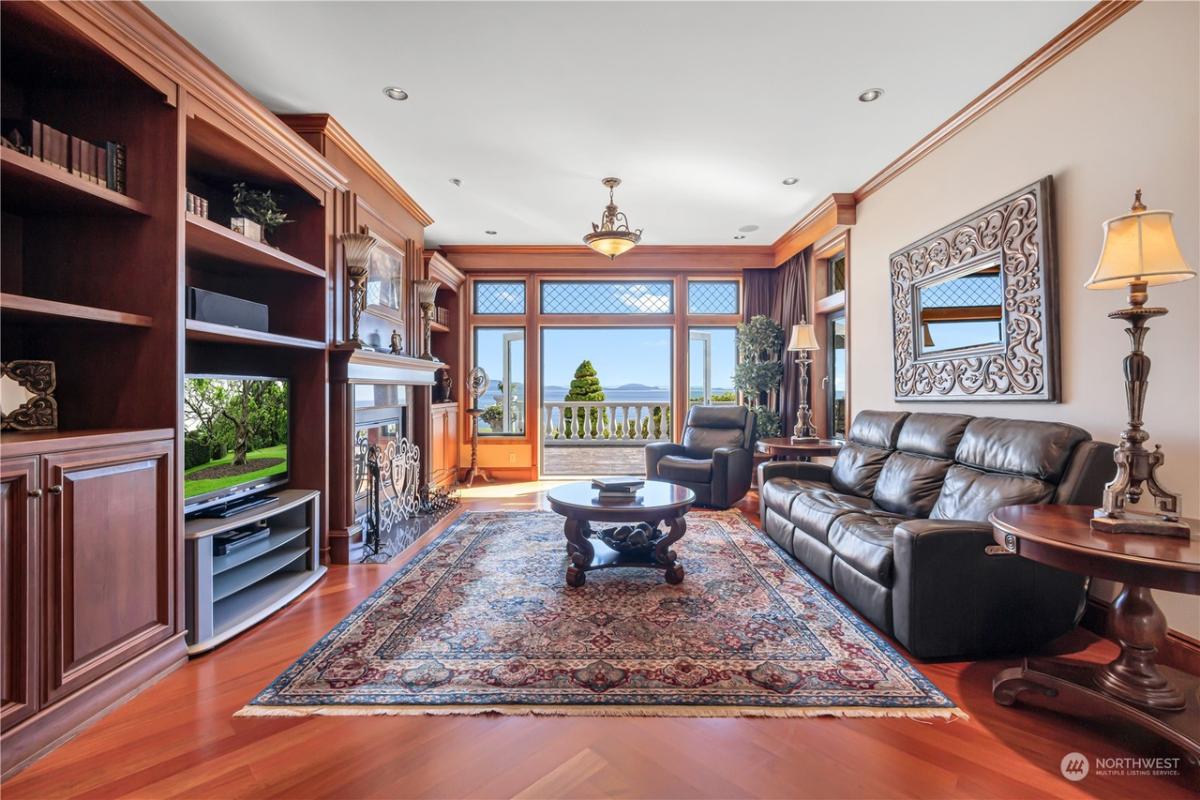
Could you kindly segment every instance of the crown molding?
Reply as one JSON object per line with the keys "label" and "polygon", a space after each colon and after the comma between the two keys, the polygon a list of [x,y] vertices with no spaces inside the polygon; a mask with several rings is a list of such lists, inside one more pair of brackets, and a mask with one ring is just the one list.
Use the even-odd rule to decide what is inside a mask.
{"label": "crown molding", "polygon": [[322,134],[339,147],[353,162],[373,179],[423,227],[427,227],[435,221],[335,118],[325,113],[305,114],[279,114],[280,119],[299,134]]}
{"label": "crown molding", "polygon": [[747,269],[769,269],[775,266],[773,246],[748,245],[641,245],[613,260],[599,254],[584,245],[446,245],[437,247],[463,272],[499,271],[514,272],[561,270],[602,272],[609,273],[642,270],[709,272],[735,272]]}
{"label": "crown molding", "polygon": [[854,195],[849,193],[836,193],[828,196],[775,241],[772,247],[774,264],[780,264],[819,240],[839,225],[853,225],[856,220],[856,203]]}
{"label": "crown molding", "polygon": [[[63,19],[114,54],[136,71],[139,64],[147,65],[214,110],[239,129],[251,142],[320,192],[346,188],[346,178],[273,113],[142,4],[134,2],[62,2],[44,4],[45,9]],[[117,31],[120,35],[114,38],[108,31]]]}
{"label": "crown molding", "polygon": [[852,194],[856,202],[860,202],[898,176],[1032,80],[1139,4],[1140,0],[1102,0],[999,80],[869,179]]}
{"label": "crown molding", "polygon": [[426,267],[426,277],[437,280],[444,286],[456,292],[466,280],[465,274],[460,270],[440,250],[426,250],[423,254]]}

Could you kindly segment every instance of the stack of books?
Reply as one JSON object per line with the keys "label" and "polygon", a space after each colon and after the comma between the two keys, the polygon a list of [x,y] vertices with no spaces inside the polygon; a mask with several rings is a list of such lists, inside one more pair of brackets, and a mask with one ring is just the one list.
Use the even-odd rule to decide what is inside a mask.
{"label": "stack of books", "polygon": [[600,502],[616,502],[635,503],[640,500],[637,495],[638,490],[644,486],[644,479],[628,476],[601,478],[593,479],[592,487],[598,490],[597,497]]}
{"label": "stack of books", "polygon": [[110,141],[99,145],[65,133],[39,120],[19,119],[3,122],[3,129],[9,131],[4,137],[6,146],[59,168],[87,181],[126,194],[126,148],[124,144]]}

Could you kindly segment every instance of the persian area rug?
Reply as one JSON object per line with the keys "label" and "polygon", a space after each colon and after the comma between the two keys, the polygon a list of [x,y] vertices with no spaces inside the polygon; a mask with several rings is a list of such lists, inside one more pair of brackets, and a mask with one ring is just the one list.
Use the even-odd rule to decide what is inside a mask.
{"label": "persian area rug", "polygon": [[589,573],[584,587],[565,586],[566,551],[562,518],[549,511],[467,513],[424,549],[238,713],[239,717],[332,714],[526,714],[680,716],[885,716],[941,718],[964,716],[942,692],[738,512],[690,512],[687,535],[674,546],[688,574],[680,585],[668,585],[659,570],[617,568]]}

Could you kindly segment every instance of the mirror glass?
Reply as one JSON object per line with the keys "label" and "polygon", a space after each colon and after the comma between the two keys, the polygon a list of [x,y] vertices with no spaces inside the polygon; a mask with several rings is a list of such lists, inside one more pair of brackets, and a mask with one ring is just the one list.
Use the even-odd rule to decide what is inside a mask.
{"label": "mirror glass", "polygon": [[941,353],[946,351],[985,346],[1003,345],[1003,287],[999,261],[983,264],[973,270],[959,273],[948,279],[921,286],[917,289],[920,329],[915,337],[919,354]]}

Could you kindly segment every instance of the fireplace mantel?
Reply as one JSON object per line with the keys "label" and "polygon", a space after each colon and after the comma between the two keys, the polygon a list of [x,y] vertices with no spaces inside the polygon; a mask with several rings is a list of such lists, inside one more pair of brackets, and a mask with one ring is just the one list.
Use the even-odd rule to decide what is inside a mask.
{"label": "fireplace mantel", "polygon": [[449,366],[443,362],[427,360],[405,355],[398,355],[362,349],[348,343],[331,347],[331,380],[352,383],[397,384],[419,386],[432,386],[435,381],[435,371]]}

